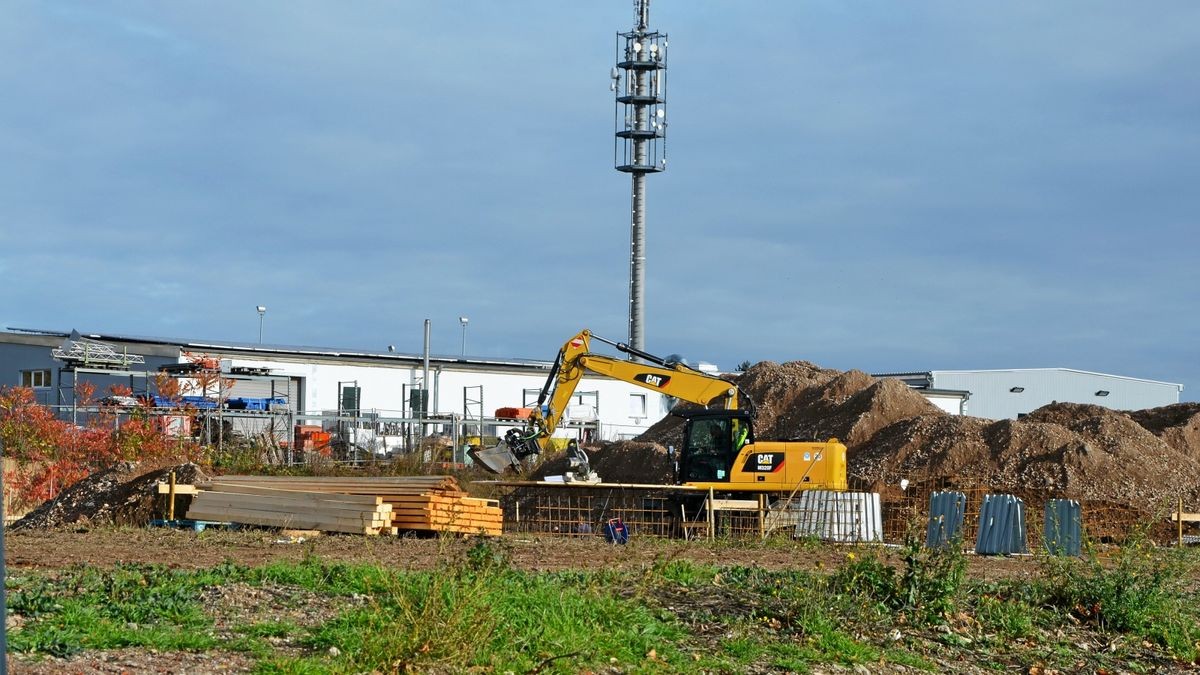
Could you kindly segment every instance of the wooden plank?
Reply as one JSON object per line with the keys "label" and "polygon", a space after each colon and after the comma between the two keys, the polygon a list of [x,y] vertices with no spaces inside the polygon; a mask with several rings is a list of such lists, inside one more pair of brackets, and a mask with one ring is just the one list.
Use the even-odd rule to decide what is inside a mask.
{"label": "wooden plank", "polygon": [[213,504],[246,505],[267,510],[294,512],[325,512],[329,511],[370,512],[387,513],[393,511],[393,506],[389,504],[366,505],[349,503],[333,500],[312,501],[295,499],[288,497],[265,495],[248,495],[232,493],[204,491],[193,499],[193,504]]}
{"label": "wooden plank", "polygon": [[[267,516],[284,520],[301,520],[305,522],[321,522],[360,526],[380,526],[389,524],[392,518],[391,514],[352,514],[334,515],[318,513],[296,513],[246,507],[234,507],[219,505],[202,505],[196,509],[189,509],[189,518],[192,511],[200,512],[225,514],[223,520],[236,520],[240,517],[248,515],[258,515]],[[289,526],[299,529],[304,529],[302,525],[297,524]]]}
{"label": "wooden plank", "polygon": [[[379,495],[386,502],[423,502],[453,504],[461,503],[466,497],[455,495]],[[499,502],[495,503],[499,506]]]}
{"label": "wooden plank", "polygon": [[391,525],[390,518],[359,517],[355,518],[329,517],[318,514],[291,514],[251,509],[228,509],[203,507],[199,509],[189,509],[188,515],[189,519],[195,514],[205,514],[205,517],[192,518],[197,520],[216,520],[233,522],[256,523],[260,520],[268,520],[268,524],[295,529],[327,529],[332,526],[347,527],[358,529],[369,527],[377,528]]}
{"label": "wooden plank", "polygon": [[375,518],[391,517],[391,510],[361,509],[310,508],[251,501],[223,499],[218,496],[211,498],[198,498],[192,503],[193,508],[215,509],[214,508],[235,510],[244,509],[285,514],[325,516],[331,518],[360,518],[364,516]]}
{"label": "wooden plank", "polygon": [[485,507],[425,507],[407,506],[399,507],[393,506],[392,513],[423,513],[446,514],[473,514],[494,515],[499,516],[502,512],[501,510]]}
{"label": "wooden plank", "polygon": [[477,514],[491,516],[500,516],[503,512],[498,509],[493,509],[478,507],[423,507],[410,505],[408,506],[393,506],[391,513],[435,514],[448,515],[456,515]]}
{"label": "wooden plank", "polygon": [[492,520],[482,520],[459,518],[437,519],[404,518],[402,519],[392,519],[390,523],[393,526],[413,526],[418,525],[425,526],[448,525],[473,526],[482,526],[493,527],[502,525],[502,521]]}
{"label": "wooden plank", "polygon": [[330,531],[374,535],[380,532],[381,527],[373,527],[362,524],[355,524],[331,522],[313,518],[307,518],[281,517],[283,514],[267,514],[247,512],[232,515],[216,512],[198,511],[194,513],[189,509],[189,517],[196,520],[222,520],[247,524],[289,528],[319,529],[323,531]]}
{"label": "wooden plank", "polygon": [[307,491],[257,486],[244,484],[213,482],[206,487],[205,491],[225,493],[286,497],[300,499],[310,499],[314,501],[330,501],[335,500],[341,502],[368,505],[377,505],[383,503],[382,497],[371,495],[357,495],[316,491]]}
{"label": "wooden plank", "polygon": [[712,508],[715,510],[756,510],[760,507],[757,500],[721,499],[712,499]]}
{"label": "wooden plank", "polygon": [[375,477],[308,477],[227,475],[213,478],[213,480],[224,482],[238,482],[261,485],[280,484],[300,484],[333,485],[371,487],[382,485],[406,488],[411,487],[432,487],[457,490],[461,489],[456,479],[448,476]]}
{"label": "wooden plank", "polygon": [[[466,492],[444,490],[440,490],[434,487],[413,486],[408,488],[393,485],[383,486],[366,486],[311,483],[277,483],[257,484],[246,482],[237,482],[231,483],[221,482],[222,485],[243,485],[264,488],[282,489],[300,491],[362,495],[410,497],[419,497],[425,495],[432,495],[454,497],[466,497]],[[207,488],[210,484],[202,484],[201,488]]]}
{"label": "wooden plank", "polygon": [[471,497],[464,497],[462,501],[472,504],[479,504],[489,506],[489,507],[500,508],[500,502],[498,499],[494,499]]}
{"label": "wooden plank", "polygon": [[1176,512],[1172,512],[1170,519],[1171,521],[1190,522],[1200,522],[1200,513]]}
{"label": "wooden plank", "polygon": [[481,534],[491,536],[498,536],[502,535],[502,528],[496,527],[467,527],[453,526],[445,525],[447,526],[429,527],[424,527],[402,526],[398,527],[399,530],[416,530],[442,532],[460,533],[465,534]]}
{"label": "wooden plank", "polygon": [[[195,485],[185,484],[176,484],[175,489],[175,495],[194,495],[200,491]],[[170,485],[166,483],[157,483],[158,494],[170,494]]]}

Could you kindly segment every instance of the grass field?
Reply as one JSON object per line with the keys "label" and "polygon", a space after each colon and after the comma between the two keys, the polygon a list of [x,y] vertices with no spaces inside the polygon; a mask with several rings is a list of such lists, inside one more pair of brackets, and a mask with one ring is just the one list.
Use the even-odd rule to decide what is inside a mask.
{"label": "grass field", "polygon": [[949,671],[1161,671],[1185,667],[1200,658],[1200,583],[1197,553],[1134,544],[1081,559],[1030,561],[1036,572],[1023,578],[991,580],[969,578],[962,553],[923,548],[837,547],[836,564],[814,570],[717,565],[664,557],[635,569],[533,571],[512,566],[504,539],[456,547],[436,569],[416,571],[308,557],[252,567],[232,563],[187,570],[142,564],[43,571],[11,570],[7,581],[10,618],[9,648],[24,668],[52,672],[112,652],[147,666],[169,654],[230,655],[233,670],[268,673],[449,672],[789,672],[865,666],[872,672]]}

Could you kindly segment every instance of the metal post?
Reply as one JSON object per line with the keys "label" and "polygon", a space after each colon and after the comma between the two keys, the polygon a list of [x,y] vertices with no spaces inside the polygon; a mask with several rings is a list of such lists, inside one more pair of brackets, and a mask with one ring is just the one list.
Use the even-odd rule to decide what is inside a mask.
{"label": "metal post", "polygon": [[706,499],[708,528],[708,537],[710,541],[715,539],[715,524],[714,501],[714,490],[710,486],[707,501]]}
{"label": "metal post", "polygon": [[462,333],[461,356],[465,356],[466,340],[466,334],[469,318],[465,316],[460,316],[459,319],[462,329]]}
{"label": "metal post", "polygon": [[[430,336],[431,330],[431,320],[427,318],[424,322],[423,359],[423,372],[422,389],[423,393],[421,397],[423,404],[419,413],[421,421],[420,430],[420,435],[418,439],[418,447],[420,447],[426,435],[427,428],[424,421],[427,415],[429,407],[429,395],[430,391],[429,382]],[[424,450],[422,450],[422,456],[424,459]]]}
{"label": "metal post", "polygon": [[168,521],[174,521],[175,519],[176,482],[176,471],[171,471],[169,475],[169,494],[168,498],[169,502],[168,507]]}

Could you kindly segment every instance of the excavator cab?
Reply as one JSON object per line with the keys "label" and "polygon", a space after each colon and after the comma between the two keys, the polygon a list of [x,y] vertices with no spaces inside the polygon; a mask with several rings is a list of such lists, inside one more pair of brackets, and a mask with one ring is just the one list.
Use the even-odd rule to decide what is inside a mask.
{"label": "excavator cab", "polygon": [[729,481],[735,459],[744,445],[754,442],[750,410],[704,410],[674,413],[685,419],[684,441],[679,457],[677,483],[708,483]]}

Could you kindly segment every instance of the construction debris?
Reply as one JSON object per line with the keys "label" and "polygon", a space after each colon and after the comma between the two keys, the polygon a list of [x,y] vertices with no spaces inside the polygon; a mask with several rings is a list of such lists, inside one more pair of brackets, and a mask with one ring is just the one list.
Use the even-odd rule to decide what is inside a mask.
{"label": "construction debris", "polygon": [[144,525],[153,518],[160,516],[165,497],[159,497],[158,484],[167,480],[171,472],[175,472],[178,483],[194,483],[208,478],[195,463],[171,466],[149,471],[133,462],[120,462],[113,466],[93,474],[70,486],[13,524],[12,529],[43,529],[79,524],[95,524]]}

